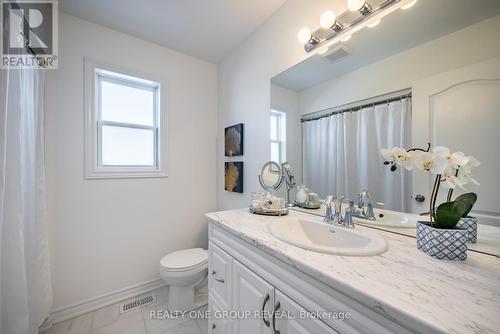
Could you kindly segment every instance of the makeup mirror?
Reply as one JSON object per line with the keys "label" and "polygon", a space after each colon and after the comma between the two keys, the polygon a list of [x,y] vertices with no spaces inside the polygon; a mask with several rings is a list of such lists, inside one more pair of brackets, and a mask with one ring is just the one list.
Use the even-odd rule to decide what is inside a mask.
{"label": "makeup mirror", "polygon": [[279,164],[273,161],[268,161],[270,162],[265,163],[261,170],[261,172],[259,175],[259,181],[262,187],[268,192],[272,194],[276,192],[281,186],[283,182],[283,173],[281,168]]}

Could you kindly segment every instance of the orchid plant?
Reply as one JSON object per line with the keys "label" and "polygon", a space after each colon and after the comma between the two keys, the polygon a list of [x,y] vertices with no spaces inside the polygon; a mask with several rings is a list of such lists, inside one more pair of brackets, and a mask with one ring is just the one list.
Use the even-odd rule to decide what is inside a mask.
{"label": "orchid plant", "polygon": [[[408,170],[418,169],[436,175],[430,201],[430,224],[439,228],[454,228],[460,219],[467,216],[477,199],[477,195],[473,193],[468,193],[457,197],[455,201],[451,201],[454,189],[458,187],[464,189],[468,183],[479,184],[472,176],[473,169],[479,166],[480,162],[472,156],[467,156],[462,152],[457,152],[451,153],[449,148],[442,146],[435,147],[431,152],[429,143],[427,149],[417,148],[413,148],[408,150],[398,147],[394,147],[391,149],[382,149],[381,154],[384,159],[384,164],[390,166],[390,170],[394,172],[401,166]],[[449,189],[447,196],[447,202],[443,203],[436,209],[436,203],[437,197],[441,184]]]}

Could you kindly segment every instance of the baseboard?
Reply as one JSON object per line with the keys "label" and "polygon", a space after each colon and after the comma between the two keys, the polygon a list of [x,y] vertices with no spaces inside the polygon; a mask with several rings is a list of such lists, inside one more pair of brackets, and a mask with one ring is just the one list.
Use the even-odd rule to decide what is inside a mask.
{"label": "baseboard", "polygon": [[117,303],[151,291],[157,289],[166,285],[162,278],[158,278],[153,280],[134,285],[112,292],[108,293],[77,303],[55,309],[51,312],[50,319],[51,323],[53,324],[82,315],[83,314]]}

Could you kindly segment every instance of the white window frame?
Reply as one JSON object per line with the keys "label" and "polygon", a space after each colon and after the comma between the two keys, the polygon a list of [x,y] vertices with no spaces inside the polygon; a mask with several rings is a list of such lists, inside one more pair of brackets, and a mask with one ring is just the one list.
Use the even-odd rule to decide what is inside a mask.
{"label": "white window frame", "polygon": [[271,110],[270,117],[277,117],[277,140],[270,139],[271,147],[273,143],[277,143],[279,148],[279,161],[276,162],[280,164],[286,161],[286,113],[281,111],[275,110]]}
{"label": "white window frame", "polygon": [[[85,179],[123,178],[167,177],[167,139],[166,114],[164,104],[160,104],[164,90],[160,80],[154,80],[151,75],[138,74],[86,58],[85,59],[85,154]],[[153,126],[149,126],[101,120],[100,101],[100,86],[103,81],[125,84],[130,87],[150,90],[154,92],[154,115]],[[102,129],[104,125],[109,125],[128,128],[145,129],[154,131],[154,164],[146,166],[127,166],[123,165],[115,166],[102,164],[101,139]]]}

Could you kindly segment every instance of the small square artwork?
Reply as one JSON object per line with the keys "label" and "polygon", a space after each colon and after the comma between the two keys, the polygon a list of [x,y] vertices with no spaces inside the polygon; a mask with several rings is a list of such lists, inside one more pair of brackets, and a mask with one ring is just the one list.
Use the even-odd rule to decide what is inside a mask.
{"label": "small square artwork", "polygon": [[225,156],[238,156],[243,155],[243,125],[244,124],[241,123],[225,128]]}
{"label": "small square artwork", "polygon": [[225,190],[232,192],[243,193],[243,162],[225,162]]}

